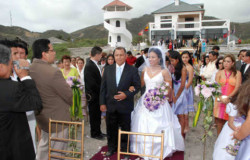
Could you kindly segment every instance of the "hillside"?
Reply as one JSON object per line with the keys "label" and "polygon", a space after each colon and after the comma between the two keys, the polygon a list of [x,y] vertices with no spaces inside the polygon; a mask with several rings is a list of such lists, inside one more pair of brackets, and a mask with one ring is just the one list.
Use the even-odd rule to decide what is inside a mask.
{"label": "hillside", "polygon": [[[103,24],[98,24],[100,25],[96,25],[84,28],[71,33],[67,33],[62,30],[49,30],[45,32],[41,33],[37,32],[32,32],[24,28],[23,28],[16,26],[11,27],[0,25],[0,39],[8,38],[9,39],[13,39],[16,37],[18,37],[28,42],[28,43],[32,43],[35,39],[39,38],[43,38],[56,37],[67,41],[71,39],[100,39],[107,38],[108,36],[108,31],[104,28]],[[134,38],[139,37],[137,36],[140,31],[145,28],[148,23],[149,22],[153,22],[154,18],[152,14],[149,15],[147,14],[144,15],[138,18],[134,18],[127,22],[127,27],[134,37]],[[231,30],[235,27],[236,32],[235,33],[236,36],[239,37],[244,40],[245,39],[249,39],[250,35],[250,22],[243,23],[239,23],[231,22]],[[216,19],[215,17],[205,16],[204,19]]]}

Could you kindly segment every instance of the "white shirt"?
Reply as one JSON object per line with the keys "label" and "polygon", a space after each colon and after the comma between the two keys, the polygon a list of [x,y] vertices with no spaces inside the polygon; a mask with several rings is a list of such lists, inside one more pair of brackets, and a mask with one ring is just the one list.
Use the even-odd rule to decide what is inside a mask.
{"label": "white shirt", "polygon": [[77,70],[79,74],[82,85],[85,85],[84,80],[84,66],[81,71],[80,73],[80,71],[78,67],[77,66]]}
{"label": "white shirt", "polygon": [[98,64],[98,62],[92,59],[89,59],[95,63],[100,73],[100,75],[102,75],[100,67]]}
{"label": "white shirt", "polygon": [[209,62],[209,63],[205,69],[204,70],[202,75],[206,78],[207,81],[211,81],[212,76],[217,69],[215,64],[216,62],[216,60],[212,61],[214,62]]}
{"label": "white shirt", "polygon": [[249,67],[250,64],[246,64],[246,66],[244,72],[245,73]]}

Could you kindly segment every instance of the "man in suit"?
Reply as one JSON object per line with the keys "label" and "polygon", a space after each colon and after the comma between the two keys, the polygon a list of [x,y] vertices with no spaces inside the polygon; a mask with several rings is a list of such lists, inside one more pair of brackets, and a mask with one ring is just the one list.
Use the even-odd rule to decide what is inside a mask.
{"label": "man in suit", "polygon": [[91,137],[100,140],[104,139],[104,133],[103,135],[100,128],[101,124],[101,114],[99,100],[100,89],[101,81],[101,70],[98,64],[102,56],[102,49],[96,46],[91,49],[90,59],[86,64],[84,71],[85,91],[87,100],[88,100],[89,115],[90,119],[90,127]]}
{"label": "man in suit", "polygon": [[[43,108],[40,114],[36,115],[36,118],[38,125],[41,130],[41,139],[39,142],[37,153],[37,160],[43,160],[48,159],[49,125],[49,118],[55,120],[70,121],[70,116],[69,109],[72,104],[72,91],[70,87],[66,82],[60,70],[51,66],[54,62],[56,53],[54,50],[52,45],[48,39],[39,39],[34,42],[32,46],[33,54],[34,59],[32,64],[30,67],[30,75],[35,81],[42,100]],[[51,145],[60,150],[66,149],[67,143],[56,141],[52,141]],[[62,137],[62,135],[67,136],[67,128],[62,131],[58,129],[58,137]],[[52,136],[55,136],[55,126],[52,126]]]}
{"label": "man in suit", "polygon": [[[130,131],[131,113],[134,107],[134,96],[140,89],[140,80],[137,69],[131,66],[126,63],[126,50],[121,47],[117,47],[114,53],[115,61],[116,63],[105,68],[101,85],[100,98],[100,107],[101,111],[107,111],[106,120],[108,140],[108,151],[105,155],[110,156],[115,152],[117,148],[118,134],[118,129],[120,126],[122,130],[126,131]],[[127,144],[127,136],[122,137],[121,148],[123,151],[126,150]],[[132,92],[128,91],[130,86],[134,86],[135,90]]]}
{"label": "man in suit", "polygon": [[35,160],[35,154],[27,119],[25,112],[27,111],[36,110],[40,111],[42,108],[42,103],[37,89],[34,81],[28,75],[28,71],[21,67],[28,67],[29,63],[25,60],[18,60],[20,68],[16,66],[14,68],[16,73],[20,79],[20,82],[12,81],[10,78],[12,67],[11,51],[7,46],[0,45],[0,109],[0,160],[18,160],[16,159]]}
{"label": "man in suit", "polygon": [[247,52],[247,50],[243,49],[242,51],[241,49],[238,55],[238,61],[236,61],[236,69],[240,71],[241,67],[243,64],[242,56],[243,52]]}
{"label": "man in suit", "polygon": [[145,48],[143,51],[143,53],[136,61],[135,67],[138,68],[144,63],[144,59],[146,59],[148,53],[148,49],[150,48]]}
{"label": "man in suit", "polygon": [[243,52],[242,55],[242,59],[245,64],[243,65],[242,66],[240,70],[242,75],[242,83],[244,83],[250,76],[250,50],[247,50],[247,52]]}

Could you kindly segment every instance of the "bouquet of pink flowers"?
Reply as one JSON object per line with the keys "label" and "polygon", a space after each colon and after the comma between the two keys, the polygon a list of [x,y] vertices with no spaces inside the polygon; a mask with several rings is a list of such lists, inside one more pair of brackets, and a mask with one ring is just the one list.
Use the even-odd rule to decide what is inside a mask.
{"label": "bouquet of pink flowers", "polygon": [[149,89],[144,98],[144,104],[146,108],[150,111],[152,111],[157,110],[160,106],[160,105],[164,104],[166,100],[168,100],[167,94],[168,94],[169,87],[169,83],[165,83],[165,82],[160,85],[160,86],[153,89]]}
{"label": "bouquet of pink flowers", "polygon": [[202,138],[206,138],[207,135],[212,136],[212,131],[210,130],[211,128],[213,119],[212,116],[214,104],[214,98],[215,98],[219,97],[221,93],[221,89],[219,84],[215,82],[216,83],[212,83],[208,81],[202,81],[201,83],[197,85],[194,89],[195,93],[195,95],[200,97],[200,101],[198,103],[198,108],[196,112],[196,114],[193,121],[193,127],[196,127],[199,119],[199,117],[203,107],[204,107],[204,111],[205,115],[203,123],[204,131],[205,129],[205,134]]}
{"label": "bouquet of pink flowers", "polygon": [[73,103],[71,107],[70,108],[70,112],[72,120],[78,120],[83,118],[82,112],[81,97],[81,90],[83,89],[83,85],[81,83],[80,79],[78,79],[75,77],[68,77],[66,81],[72,89],[73,93]]}

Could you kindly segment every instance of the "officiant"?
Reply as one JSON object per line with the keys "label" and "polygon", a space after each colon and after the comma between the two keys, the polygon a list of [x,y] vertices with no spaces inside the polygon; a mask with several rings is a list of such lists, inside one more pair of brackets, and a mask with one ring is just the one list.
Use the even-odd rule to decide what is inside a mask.
{"label": "officiant", "polygon": [[11,50],[7,47],[3,45],[0,45],[0,109],[0,160],[14,160],[18,159],[27,160],[35,160],[35,154],[32,140],[27,119],[25,111],[29,111],[34,110],[40,111],[42,108],[42,104],[41,99],[35,84],[33,80],[28,76],[28,72],[27,68],[29,65],[28,61],[22,59],[18,61],[18,65],[13,66],[15,71],[20,80],[19,82],[12,81],[10,78],[12,67]]}

